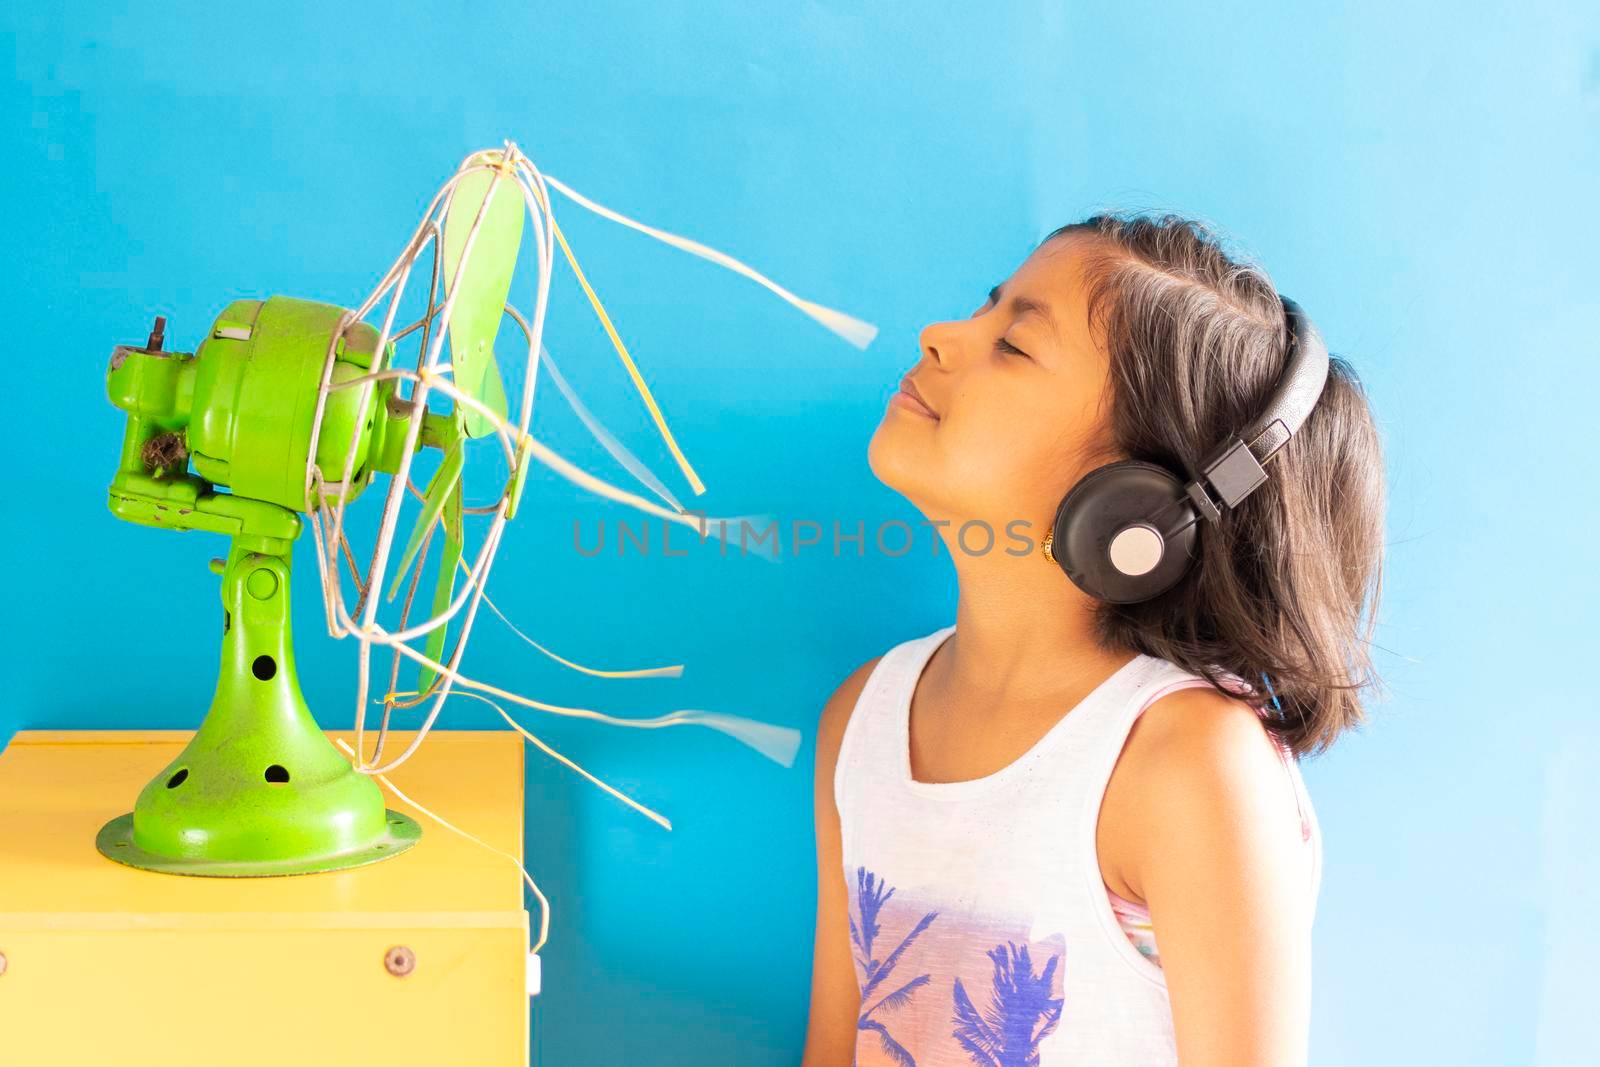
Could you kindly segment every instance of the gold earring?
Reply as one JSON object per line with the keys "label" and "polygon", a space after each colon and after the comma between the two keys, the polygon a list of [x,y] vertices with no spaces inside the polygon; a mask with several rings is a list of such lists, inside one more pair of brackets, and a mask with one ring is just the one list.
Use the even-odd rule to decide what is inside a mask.
{"label": "gold earring", "polygon": [[1056,563],[1052,552],[1053,536],[1053,530],[1048,531],[1042,543],[1042,552],[1046,559],[1052,563]]}

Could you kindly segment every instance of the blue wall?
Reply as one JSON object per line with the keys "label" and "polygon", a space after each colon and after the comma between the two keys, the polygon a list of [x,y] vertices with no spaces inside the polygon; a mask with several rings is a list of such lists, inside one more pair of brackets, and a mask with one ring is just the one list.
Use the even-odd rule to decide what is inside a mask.
{"label": "blue wall", "polygon": [[[931,5],[834,2],[801,4],[485,3],[397,16],[390,5],[128,6],[12,4],[0,16],[0,183],[8,232],[0,268],[12,428],[7,690],[0,736],[28,727],[193,727],[214,684],[216,539],[118,524],[104,506],[122,424],[102,392],[105,357],[167,313],[173,346],[191,348],[226,300],[281,292],[354,304],[394,256],[432,192],[467,151],[513,137],[547,171],[610,206],[743,257],[804,295],[879,323],[880,338],[862,354],[744,280],[562,203],[564,224],[706,484],[712,513],[877,522],[918,517],[866,469],[865,445],[926,321],[965,314],[1052,227],[1096,208],[1171,208],[1209,218],[1260,257],[1366,379],[1387,440],[1392,509],[1378,662],[1393,691],[1365,729],[1306,767],[1328,845],[1315,957],[1314,1063],[1566,1064],[1591,1057],[1585,984],[1600,948],[1590,814],[1600,802],[1590,619],[1596,601],[1594,415],[1600,327],[1593,266],[1600,240],[1600,9],[1591,4],[1433,5]],[[537,474],[530,507],[504,544],[491,593],[533,636],[580,663],[688,665],[682,680],[604,682],[563,671],[485,621],[467,669],[548,699],[648,715],[683,706],[739,711],[805,731],[797,765],[781,769],[717,733],[536,721],[543,735],[587,768],[675,820],[670,835],[530,748],[527,857],[554,906],[541,1039],[547,1063],[795,1063],[804,1037],[814,901],[810,770],[814,718],[832,686],[861,661],[953,618],[954,582],[947,558],[803,555],[775,566],[755,559],[575,557],[569,521],[631,515]],[[579,392],[677,489],[682,485],[559,257],[548,343]],[[299,659],[308,696],[336,728],[349,717],[354,648],[323,635],[308,537],[296,565]],[[543,396],[539,416],[556,446],[598,472],[621,479],[554,395]],[[497,726],[463,701],[445,726]]]}

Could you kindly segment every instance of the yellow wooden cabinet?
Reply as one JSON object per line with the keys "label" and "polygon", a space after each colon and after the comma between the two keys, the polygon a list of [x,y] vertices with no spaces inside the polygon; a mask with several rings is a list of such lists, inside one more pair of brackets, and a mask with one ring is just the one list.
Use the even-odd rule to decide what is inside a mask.
{"label": "yellow wooden cabinet", "polygon": [[[528,913],[523,909],[521,876],[509,862],[386,796],[388,806],[416,817],[424,830],[419,845],[389,860],[350,870],[273,878],[210,878],[154,873],[115,863],[96,851],[95,834],[107,820],[130,809],[141,787],[177,754],[192,735],[176,731],[23,731],[0,756],[0,1063],[6,1067],[332,1065],[522,1065],[528,1063]],[[507,732],[435,731],[391,778],[409,797],[489,844],[521,857],[523,744]]]}

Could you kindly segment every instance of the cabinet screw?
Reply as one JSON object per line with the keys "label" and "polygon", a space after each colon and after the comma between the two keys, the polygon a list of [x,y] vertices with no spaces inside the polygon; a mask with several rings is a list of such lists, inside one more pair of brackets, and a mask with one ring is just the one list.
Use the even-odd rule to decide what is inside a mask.
{"label": "cabinet screw", "polygon": [[404,977],[408,975],[414,970],[416,963],[415,953],[408,947],[402,945],[390,948],[385,954],[384,963],[388,972],[395,977]]}

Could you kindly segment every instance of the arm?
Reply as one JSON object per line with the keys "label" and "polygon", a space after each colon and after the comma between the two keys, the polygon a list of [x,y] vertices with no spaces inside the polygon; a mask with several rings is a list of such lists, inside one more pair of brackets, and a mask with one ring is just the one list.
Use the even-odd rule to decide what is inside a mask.
{"label": "arm", "polygon": [[810,1012],[802,1067],[848,1067],[854,1058],[860,997],[849,933],[847,885],[842,867],[840,828],[833,790],[834,771],[844,730],[867,679],[878,660],[874,659],[861,666],[839,686],[823,708],[818,725],[815,767],[815,809],[818,891]]}
{"label": "arm", "polygon": [[1311,925],[1307,887],[1309,868],[1291,782],[1257,714],[1245,704],[1208,689],[1190,689],[1159,699],[1137,721],[1115,775],[1128,765],[1119,789],[1122,876],[1149,907],[1172,1008],[1179,1061],[1186,1067],[1298,1067],[1306,1062],[1309,1021]]}

